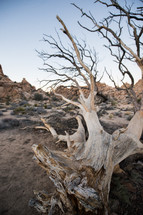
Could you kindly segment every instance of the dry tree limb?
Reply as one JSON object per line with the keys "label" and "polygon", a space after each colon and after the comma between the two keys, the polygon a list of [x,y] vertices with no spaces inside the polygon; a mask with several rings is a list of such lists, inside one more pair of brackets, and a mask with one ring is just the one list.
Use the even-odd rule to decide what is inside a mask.
{"label": "dry tree limb", "polygon": [[[63,31],[70,40],[78,62],[74,63],[73,55],[66,49],[62,50],[62,56],[74,64],[80,75],[81,75],[83,69],[89,79],[90,89],[89,87],[90,92],[87,99],[85,98],[82,91],[80,91],[80,97],[79,102],[72,101],[59,94],[59,96],[65,101],[78,107],[87,127],[88,137],[86,136],[86,132],[79,116],[76,118],[78,122],[78,128],[74,134],[70,135],[66,132],[65,135],[61,135],[57,134],[56,130],[52,127],[43,119],[42,120],[46,129],[50,131],[53,137],[67,142],[67,151],[63,152],[59,151],[50,151],[47,147],[40,145],[34,145],[33,150],[38,164],[47,171],[49,177],[53,182],[56,189],[52,196],[46,193],[37,194],[39,201],[34,204],[40,211],[52,214],[54,214],[56,206],[64,214],[72,215],[79,214],[87,214],[108,215],[109,211],[108,204],[111,180],[114,169],[120,162],[129,156],[136,153],[143,153],[143,144],[139,141],[143,130],[143,114],[142,109],[138,110],[125,130],[117,129],[112,135],[107,133],[101,125],[97,113],[94,102],[96,92],[93,74],[89,67],[84,63],[82,55],[78,48],[78,47],[63,21],[57,16],[58,21],[60,22],[63,28]],[[139,55],[139,49],[137,54],[120,39],[121,28],[119,34],[114,32],[108,25],[108,19],[106,20],[107,26],[103,25],[98,25],[93,17],[88,15],[81,10],[82,14],[90,19],[97,28],[94,32],[105,30],[105,35],[109,40],[107,32],[115,38],[117,43],[125,50],[128,55],[134,57],[140,64],[142,59]],[[111,5],[112,7],[114,2],[116,8],[122,10],[124,13],[122,6],[121,9],[116,1],[111,1]],[[135,27],[131,25],[131,17],[126,14],[127,18],[130,19],[128,24],[133,28]],[[96,1],[107,6],[111,6],[103,1],[98,0]],[[58,45],[54,39],[54,48],[55,46],[59,49]],[[48,55],[48,59],[54,55]],[[55,68],[51,67],[52,71]]]}

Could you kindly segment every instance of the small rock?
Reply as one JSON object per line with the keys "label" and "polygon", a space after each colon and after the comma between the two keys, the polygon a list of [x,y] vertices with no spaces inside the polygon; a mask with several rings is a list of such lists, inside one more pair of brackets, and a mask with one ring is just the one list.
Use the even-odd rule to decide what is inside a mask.
{"label": "small rock", "polygon": [[115,116],[122,117],[122,113],[119,111],[120,112],[115,112],[114,114]]}
{"label": "small rock", "polygon": [[40,107],[37,108],[37,113],[40,114],[46,114],[47,112],[44,108]]}
{"label": "small rock", "polygon": [[7,112],[7,109],[3,109],[2,112]]}
{"label": "small rock", "polygon": [[1,110],[0,112],[0,116],[3,116],[3,112]]}

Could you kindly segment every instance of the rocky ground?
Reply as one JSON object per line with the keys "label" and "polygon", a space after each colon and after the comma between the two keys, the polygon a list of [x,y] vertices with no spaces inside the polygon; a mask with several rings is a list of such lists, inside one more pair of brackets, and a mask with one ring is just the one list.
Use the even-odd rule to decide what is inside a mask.
{"label": "rocky ground", "polygon": [[[23,100],[18,103],[14,103],[6,104],[1,102],[0,107],[0,164],[0,214],[3,215],[35,215],[39,213],[28,205],[30,199],[34,197],[33,190],[48,190],[50,193],[54,188],[46,173],[35,162],[32,158],[33,154],[31,146],[34,144],[42,144],[47,145],[50,149],[61,150],[66,148],[66,143],[54,143],[50,134],[50,133],[44,130],[35,129],[36,126],[42,125],[40,118],[44,117],[50,124],[56,128],[57,132],[62,133],[66,130],[72,134],[77,126],[74,116],[79,112],[71,105],[65,105],[58,99],[55,98],[49,102],[45,101],[38,102],[34,101],[27,102]],[[112,215],[141,215],[143,210],[143,155],[136,155],[128,158],[120,164],[124,172],[113,175],[110,197],[110,206]],[[99,107],[98,114],[104,129],[110,133],[120,127],[126,127],[133,114],[133,110],[131,104],[124,104],[113,100],[101,103]]]}

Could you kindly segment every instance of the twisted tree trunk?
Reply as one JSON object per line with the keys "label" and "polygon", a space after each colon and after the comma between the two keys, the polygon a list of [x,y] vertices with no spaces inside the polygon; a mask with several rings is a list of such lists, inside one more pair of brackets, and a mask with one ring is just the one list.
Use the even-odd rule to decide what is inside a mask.
{"label": "twisted tree trunk", "polygon": [[39,165],[46,170],[50,178],[53,182],[56,188],[56,192],[52,195],[45,192],[36,193],[38,201],[33,203],[36,208],[41,212],[50,214],[54,214],[56,206],[64,214],[69,215],[82,214],[93,214],[108,215],[109,211],[108,206],[108,201],[112,174],[115,166],[130,155],[143,152],[143,144],[139,141],[143,130],[143,110],[137,111],[126,129],[121,129],[117,130],[111,135],[105,132],[99,121],[96,111],[94,100],[96,93],[94,87],[95,87],[94,78],[90,70],[83,62],[80,56],[79,51],[73,39],[65,25],[61,19],[58,16],[57,18],[64,28],[64,32],[68,37],[72,44],[79,62],[82,67],[87,74],[90,80],[90,93],[87,99],[85,98],[81,88],[77,84],[80,94],[79,102],[75,102],[68,99],[61,95],[60,95],[65,101],[78,107],[85,121],[88,132],[88,137],[86,137],[86,133],[80,116],[77,117],[78,125],[77,131],[73,135],[69,135],[66,131],[66,135],[58,135],[54,128],[52,127],[42,119],[45,126],[44,128],[50,131],[54,138],[67,142],[67,152],[55,151],[50,151],[48,148],[41,145],[34,145],[33,148],[35,155],[35,157]]}
{"label": "twisted tree trunk", "polygon": [[38,202],[35,203],[35,207],[39,208],[40,211],[49,213],[50,214],[54,214],[55,207],[57,204],[63,214],[108,214],[108,201],[112,174],[115,166],[128,156],[137,153],[143,153],[143,145],[139,140],[141,136],[143,128],[143,111],[141,110],[137,112],[130,122],[127,128],[117,130],[111,135],[105,132],[98,119],[95,109],[89,108],[89,104],[88,100],[84,100],[84,105],[89,110],[87,111],[81,105],[81,109],[88,131],[88,137],[86,141],[85,131],[80,117],[77,117],[78,125],[77,131],[72,135],[67,134],[65,135],[58,135],[54,128],[53,128],[43,120],[46,128],[50,130],[54,138],[58,138],[59,140],[63,140],[67,142],[67,152],[55,151],[51,151],[46,147],[39,145],[34,145],[33,148],[38,164],[46,169],[49,176],[55,185],[56,189],[56,193],[49,196],[47,193],[37,194]]}

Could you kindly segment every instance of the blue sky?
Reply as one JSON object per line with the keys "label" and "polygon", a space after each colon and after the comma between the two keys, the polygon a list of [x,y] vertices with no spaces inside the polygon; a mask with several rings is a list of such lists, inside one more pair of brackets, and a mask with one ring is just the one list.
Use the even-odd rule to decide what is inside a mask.
{"label": "blue sky", "polygon": [[[99,58],[99,67],[103,72],[104,66],[108,66],[110,70],[114,70],[114,66],[110,68],[111,64],[108,59],[109,53],[106,52],[103,47],[103,40],[94,34],[90,34],[85,31],[78,26],[77,22],[80,18],[80,14],[78,10],[73,7],[70,3],[74,2],[75,3],[86,10],[92,10],[98,17],[104,13],[104,10],[100,8],[95,8],[92,0],[26,0],[0,0],[0,27],[1,31],[0,36],[0,64],[2,65],[4,73],[9,76],[9,78],[15,81],[20,82],[24,76],[32,85],[39,87],[40,86],[38,80],[42,80],[47,78],[47,73],[42,72],[37,69],[43,65],[41,59],[37,56],[36,49],[39,50],[44,49],[45,44],[41,40],[43,36],[43,33],[50,35],[55,35],[55,29],[59,32],[60,25],[56,19],[56,15],[59,15],[64,21],[72,35],[76,35],[77,38],[81,38],[86,39],[90,46],[94,45],[97,50]],[[107,79],[103,79],[103,81],[107,81]]]}

